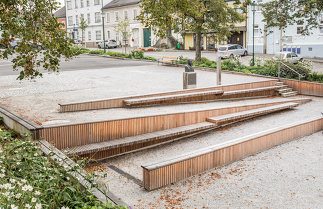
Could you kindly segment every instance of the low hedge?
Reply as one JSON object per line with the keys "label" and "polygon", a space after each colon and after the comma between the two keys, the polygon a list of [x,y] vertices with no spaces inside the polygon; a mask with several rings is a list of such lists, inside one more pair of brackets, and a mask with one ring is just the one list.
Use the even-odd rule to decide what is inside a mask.
{"label": "low hedge", "polygon": [[[54,162],[40,150],[35,142],[25,139],[18,138],[14,132],[1,125],[0,130],[0,208],[68,208],[85,209],[126,208],[124,207],[114,207],[108,203],[104,204],[96,198],[74,178],[68,174],[69,170],[65,169]],[[88,179],[93,179],[90,175]]]}

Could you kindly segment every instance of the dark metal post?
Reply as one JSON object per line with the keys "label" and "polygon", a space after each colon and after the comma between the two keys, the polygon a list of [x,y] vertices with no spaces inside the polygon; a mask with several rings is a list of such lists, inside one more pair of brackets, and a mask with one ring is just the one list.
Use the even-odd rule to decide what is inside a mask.
{"label": "dark metal post", "polygon": [[255,59],[254,54],[255,46],[254,48],[255,42],[255,14],[256,8],[255,10],[256,3],[254,0],[252,3],[253,20],[253,53],[252,62],[252,66],[256,65],[255,64]]}
{"label": "dark metal post", "polygon": [[102,10],[101,8],[102,12],[101,14],[102,16],[102,20],[103,34],[103,39],[104,53],[106,53],[106,49],[105,36],[104,21],[104,17],[103,4],[103,0],[102,1]]}

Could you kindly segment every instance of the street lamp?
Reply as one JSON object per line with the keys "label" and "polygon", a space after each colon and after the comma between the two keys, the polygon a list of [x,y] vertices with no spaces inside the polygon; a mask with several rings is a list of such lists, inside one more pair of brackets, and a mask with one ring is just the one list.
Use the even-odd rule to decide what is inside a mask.
{"label": "street lamp", "polygon": [[102,13],[101,12],[102,17],[102,21],[103,33],[103,39],[104,53],[106,53],[106,49],[105,36],[104,22],[104,18],[105,14],[103,10],[103,0],[102,1],[102,9],[101,7]]}
{"label": "street lamp", "polygon": [[254,54],[255,36],[255,15],[256,7],[256,3],[254,0],[251,5],[252,10],[253,14],[253,53],[252,62],[252,66],[253,66],[255,65]]}

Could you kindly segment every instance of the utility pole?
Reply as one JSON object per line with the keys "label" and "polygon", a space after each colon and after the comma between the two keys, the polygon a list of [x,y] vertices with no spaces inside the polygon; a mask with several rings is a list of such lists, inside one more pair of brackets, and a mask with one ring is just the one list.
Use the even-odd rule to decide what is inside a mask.
{"label": "utility pole", "polygon": [[101,16],[102,14],[102,20],[103,34],[103,39],[104,53],[106,53],[106,47],[105,36],[104,21],[104,17],[105,15],[103,9],[103,0],[100,2],[102,2],[102,6],[101,11],[102,11]]}

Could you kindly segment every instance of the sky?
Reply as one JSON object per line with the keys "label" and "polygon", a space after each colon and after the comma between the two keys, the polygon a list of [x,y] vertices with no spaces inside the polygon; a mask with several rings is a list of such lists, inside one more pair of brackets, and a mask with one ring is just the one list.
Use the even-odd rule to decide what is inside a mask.
{"label": "sky", "polygon": [[65,3],[64,4],[65,0],[56,0],[56,1],[61,3],[61,7],[63,7]]}

